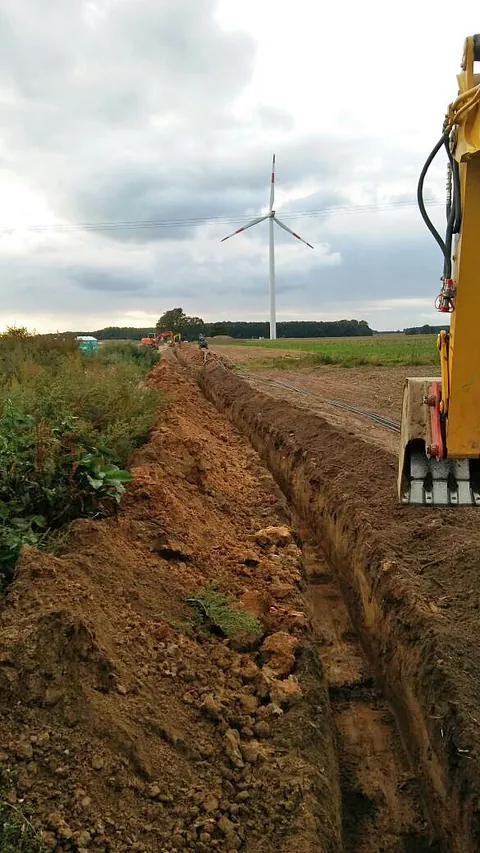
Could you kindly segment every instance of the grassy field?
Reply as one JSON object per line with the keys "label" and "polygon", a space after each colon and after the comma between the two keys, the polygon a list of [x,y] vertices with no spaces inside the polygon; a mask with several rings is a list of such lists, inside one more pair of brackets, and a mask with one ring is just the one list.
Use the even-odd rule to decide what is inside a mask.
{"label": "grassy field", "polygon": [[438,358],[435,335],[406,336],[401,335],[377,335],[369,337],[300,339],[291,339],[235,341],[235,346],[259,347],[282,351],[278,358],[268,358],[268,360],[255,362],[249,365],[268,366],[286,369],[290,367],[315,366],[325,364],[336,364],[348,367],[365,365],[376,366],[404,366],[437,364]]}

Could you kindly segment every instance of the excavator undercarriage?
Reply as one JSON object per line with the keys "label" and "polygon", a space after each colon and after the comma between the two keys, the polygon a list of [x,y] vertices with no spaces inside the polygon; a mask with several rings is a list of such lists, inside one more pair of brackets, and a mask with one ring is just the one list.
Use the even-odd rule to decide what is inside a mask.
{"label": "excavator undercarriage", "polygon": [[400,441],[401,451],[399,469],[399,497],[402,503],[433,505],[454,505],[463,504],[480,505],[480,459],[438,458],[438,428],[442,429],[441,420],[436,428],[434,419],[439,416],[432,401],[432,391],[440,384],[438,378],[425,378],[407,378],[404,391]]}

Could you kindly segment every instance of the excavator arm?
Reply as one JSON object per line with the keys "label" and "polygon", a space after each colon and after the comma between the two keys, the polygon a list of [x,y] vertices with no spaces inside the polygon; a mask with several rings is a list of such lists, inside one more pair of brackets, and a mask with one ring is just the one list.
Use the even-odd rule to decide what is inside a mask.
{"label": "excavator arm", "polygon": [[[466,38],[461,71],[458,77],[459,95],[448,109],[440,139],[428,158],[420,177],[417,196],[422,216],[443,254],[442,288],[436,302],[439,312],[451,314],[450,329],[441,332],[438,338],[440,377],[407,378],[404,391],[398,485],[398,497],[403,503],[426,504],[480,504],[480,74],[475,73],[475,63],[480,61],[480,34]],[[445,150],[448,160],[447,226],[444,238],[439,234],[429,219],[423,200],[423,185],[427,171],[436,154]]]}

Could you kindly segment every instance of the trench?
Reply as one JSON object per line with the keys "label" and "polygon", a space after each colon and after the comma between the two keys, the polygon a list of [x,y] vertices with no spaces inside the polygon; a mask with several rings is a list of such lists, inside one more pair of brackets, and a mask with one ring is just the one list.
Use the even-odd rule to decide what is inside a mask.
{"label": "trench", "polygon": [[[309,424],[333,448],[346,439],[320,419],[290,407],[290,411],[259,393],[218,364],[198,366],[193,359],[176,354],[183,365],[193,372],[205,396],[249,439],[282,490],[307,534],[305,543],[306,565],[311,579],[308,594],[318,649],[330,682],[330,700],[335,722],[343,801],[344,853],[422,853],[426,850],[445,853],[474,853],[480,838],[474,776],[469,779],[469,761],[460,761],[451,744],[450,732],[459,724],[457,709],[446,711],[441,733],[430,720],[445,691],[435,637],[420,604],[397,569],[378,546],[370,524],[353,494],[341,491],[327,479],[335,467],[321,452],[316,458],[305,439]],[[297,421],[288,415],[297,412]]]}
{"label": "trench", "polygon": [[308,585],[306,597],[316,650],[323,663],[328,689],[336,747],[342,803],[342,836],[344,853],[424,853],[438,849],[422,806],[418,783],[404,753],[391,712],[379,689],[353,626],[340,588],[324,554],[316,543],[311,542],[301,519],[295,519],[296,527],[302,533],[304,564]]}

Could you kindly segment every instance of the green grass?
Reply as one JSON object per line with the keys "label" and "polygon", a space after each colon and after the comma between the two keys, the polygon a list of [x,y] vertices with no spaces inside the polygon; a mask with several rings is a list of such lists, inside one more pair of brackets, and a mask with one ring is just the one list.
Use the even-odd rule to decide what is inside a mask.
{"label": "green grass", "polygon": [[16,775],[0,764],[0,853],[46,853],[47,848],[41,840],[31,821],[32,817],[31,809],[25,804],[21,806],[10,804],[7,799],[8,795],[14,790]]}
{"label": "green grass", "polygon": [[249,363],[249,367],[270,367],[284,369],[295,367],[312,367],[324,365],[338,365],[346,367],[353,367],[365,365],[376,366],[397,366],[436,365],[438,361],[438,354],[435,335],[406,336],[402,335],[379,335],[371,337],[299,339],[290,339],[237,341],[236,345],[286,351],[282,356],[270,358]]}
{"label": "green grass", "polygon": [[234,599],[224,595],[217,590],[213,583],[197,593],[187,601],[199,620],[200,624],[206,624],[217,629],[227,638],[233,638],[241,633],[250,634],[257,637],[261,636],[264,628],[251,611],[238,608]]}

